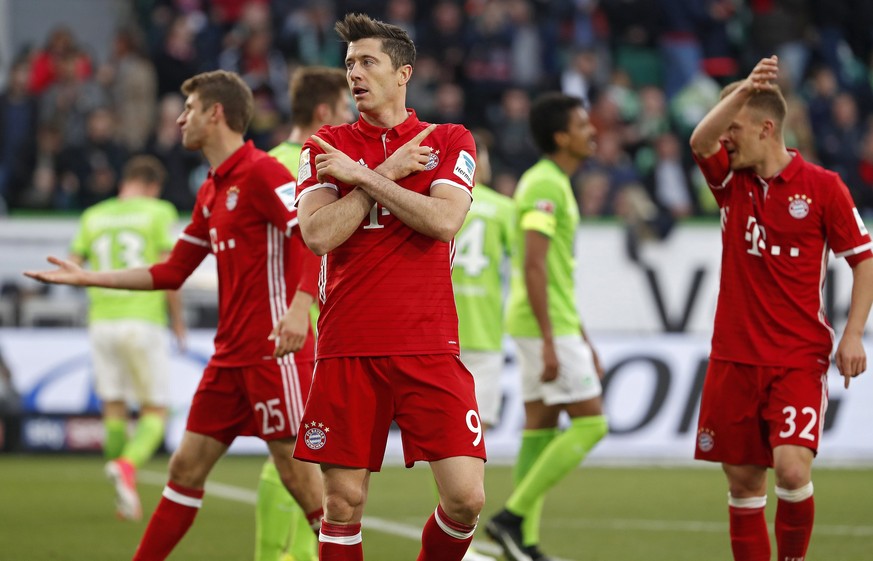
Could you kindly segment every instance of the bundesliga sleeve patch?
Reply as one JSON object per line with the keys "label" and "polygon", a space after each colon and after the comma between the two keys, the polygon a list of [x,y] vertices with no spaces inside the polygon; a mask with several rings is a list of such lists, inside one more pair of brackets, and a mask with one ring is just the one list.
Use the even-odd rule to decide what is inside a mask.
{"label": "bundesliga sleeve patch", "polygon": [[296,196],[296,190],[297,184],[294,180],[278,187],[274,190],[277,195],[285,206],[290,210],[294,211],[294,203]]}
{"label": "bundesliga sleeve patch", "polygon": [[302,183],[311,177],[312,173],[310,163],[310,149],[307,148],[301,152],[299,163],[297,178],[298,183]]}
{"label": "bundesliga sleeve patch", "polygon": [[475,160],[468,152],[461,150],[453,170],[454,174],[464,181],[468,186],[472,187],[476,166]]}

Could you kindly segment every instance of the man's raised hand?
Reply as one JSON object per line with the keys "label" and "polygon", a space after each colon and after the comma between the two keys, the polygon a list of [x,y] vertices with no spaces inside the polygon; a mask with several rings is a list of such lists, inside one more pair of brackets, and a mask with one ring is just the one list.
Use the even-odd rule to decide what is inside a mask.
{"label": "man's raised hand", "polygon": [[350,185],[355,185],[358,183],[357,174],[361,171],[362,167],[359,163],[355,162],[347,155],[334,147],[316,135],[314,135],[310,138],[325,152],[315,157],[316,173],[316,177],[319,182],[323,182],[329,177]]}
{"label": "man's raised hand", "polygon": [[776,86],[776,80],[778,76],[778,57],[774,55],[768,58],[761,59],[751,72],[747,79],[748,83],[753,91],[774,90]]}
{"label": "man's raised hand", "polygon": [[422,141],[436,128],[438,124],[431,124],[389,156],[386,160],[375,169],[377,173],[391,180],[396,181],[417,172],[423,171],[431,156],[432,148],[425,146],[421,146]]}

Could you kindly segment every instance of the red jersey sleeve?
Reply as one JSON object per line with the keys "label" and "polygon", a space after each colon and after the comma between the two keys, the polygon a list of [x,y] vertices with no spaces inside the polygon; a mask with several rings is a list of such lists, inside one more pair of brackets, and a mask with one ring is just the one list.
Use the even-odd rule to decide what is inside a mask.
{"label": "red jersey sleeve", "polygon": [[847,187],[836,173],[828,173],[833,181],[832,188],[827,191],[831,196],[825,207],[825,214],[824,219],[828,243],[834,252],[836,257],[844,257],[852,267],[864,260],[873,256],[871,238],[862,219],[856,208],[850,193]]}
{"label": "red jersey sleeve", "polygon": [[[440,155],[440,161],[430,188],[438,184],[447,184],[464,190],[471,194],[473,189],[476,166],[476,155],[475,144],[471,133],[465,128],[459,125],[445,124],[440,127],[452,127],[446,136],[445,154]],[[426,137],[422,144],[428,143]]]}
{"label": "red jersey sleeve", "polygon": [[209,236],[209,227],[207,218],[214,199],[214,189],[210,183],[206,182],[200,187],[192,214],[192,220],[186,227],[173,248],[167,260],[153,266],[149,269],[155,289],[175,289],[179,287],[211,251],[211,244]]}
{"label": "red jersey sleeve", "polygon": [[[315,159],[317,155],[324,153],[324,150],[310,138],[302,146],[297,175],[297,194],[295,204],[299,201],[300,197],[306,192],[315,189],[325,187],[337,189],[336,182],[333,178],[325,178],[325,181],[321,182],[317,179],[316,170]],[[336,147],[336,140],[329,126],[325,125],[320,128],[316,135],[329,144]]]}
{"label": "red jersey sleeve", "polygon": [[153,280],[153,288],[157,290],[177,290],[193,272],[210,252],[210,247],[208,243],[204,244],[194,243],[183,235],[176,243],[168,259],[164,262],[153,265],[149,270]]}
{"label": "red jersey sleeve", "polygon": [[293,202],[296,191],[296,182],[287,168],[272,157],[265,157],[258,161],[253,170],[257,170],[257,179],[254,184],[259,191],[253,202],[255,208],[272,224],[285,233],[286,237],[291,235],[291,229],[297,224],[296,210],[293,206]]}
{"label": "red jersey sleeve", "polygon": [[724,191],[732,177],[728,153],[724,146],[721,144],[719,151],[707,158],[702,158],[692,152],[692,154],[696,163],[703,174],[720,207],[723,205],[723,201],[726,197]]}

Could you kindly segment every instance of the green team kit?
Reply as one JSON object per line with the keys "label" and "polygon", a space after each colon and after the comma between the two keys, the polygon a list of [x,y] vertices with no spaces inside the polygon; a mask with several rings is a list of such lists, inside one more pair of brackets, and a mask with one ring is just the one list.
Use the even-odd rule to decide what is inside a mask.
{"label": "green team kit", "polygon": [[547,256],[548,280],[547,288],[549,312],[554,336],[579,334],[580,319],[577,309],[574,287],[574,241],[580,218],[569,177],[550,159],[542,159],[521,176],[515,195],[515,199],[518,216],[517,231],[518,241],[513,260],[510,294],[507,312],[507,330],[510,335],[518,337],[541,337],[540,329],[529,302],[524,278],[524,235],[527,230],[537,231],[547,236],[550,240]]}
{"label": "green team kit", "polygon": [[513,200],[483,185],[477,185],[474,191],[474,200],[463,225],[456,237],[452,276],[455,299],[459,320],[460,347],[465,350],[490,351],[502,351],[503,311],[502,257],[510,255],[513,246],[515,223],[515,213]]}
{"label": "green team kit", "polygon": [[288,169],[296,178],[299,164],[299,160],[302,149],[302,144],[286,141],[271,149],[268,154],[274,157]]}
{"label": "green team kit", "polygon": [[[169,202],[148,197],[121,199],[113,198],[97,204],[87,209],[82,216],[79,229],[71,244],[71,252],[84,258],[92,270],[99,271],[113,270],[147,266],[159,261],[162,254],[172,249],[174,242],[170,233],[178,218],[178,214],[174,206]],[[96,288],[88,288],[90,301],[89,320],[94,321],[121,319],[139,319],[161,325],[167,325],[166,297],[163,291],[136,291]]]}

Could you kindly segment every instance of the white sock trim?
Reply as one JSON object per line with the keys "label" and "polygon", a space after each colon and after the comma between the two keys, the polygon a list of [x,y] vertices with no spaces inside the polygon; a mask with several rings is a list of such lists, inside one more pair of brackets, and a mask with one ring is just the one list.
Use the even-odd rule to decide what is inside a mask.
{"label": "white sock trim", "polygon": [[752,509],[764,508],[766,505],[767,495],[757,497],[739,498],[734,497],[728,493],[728,505],[735,508]]}
{"label": "white sock trim", "polygon": [[813,483],[810,481],[805,485],[797,489],[791,490],[785,489],[778,486],[775,487],[775,493],[779,499],[794,503],[801,502],[813,496]]}
{"label": "white sock trim", "polygon": [[165,487],[162,492],[162,496],[167,499],[182,505],[198,509],[202,507],[203,500],[185,495],[182,494],[174,490],[169,487]]}
{"label": "white sock trim", "polygon": [[319,533],[319,542],[326,543],[330,543],[340,545],[349,546],[358,544],[362,542],[362,534],[360,531],[356,534],[351,536],[330,536],[326,535],[322,532]]}
{"label": "white sock trim", "polygon": [[476,524],[473,525],[473,529],[469,532],[460,532],[448,526],[441,518],[439,514],[439,507],[434,512],[435,520],[442,531],[452,537],[459,540],[465,540],[470,538],[475,534]]}

